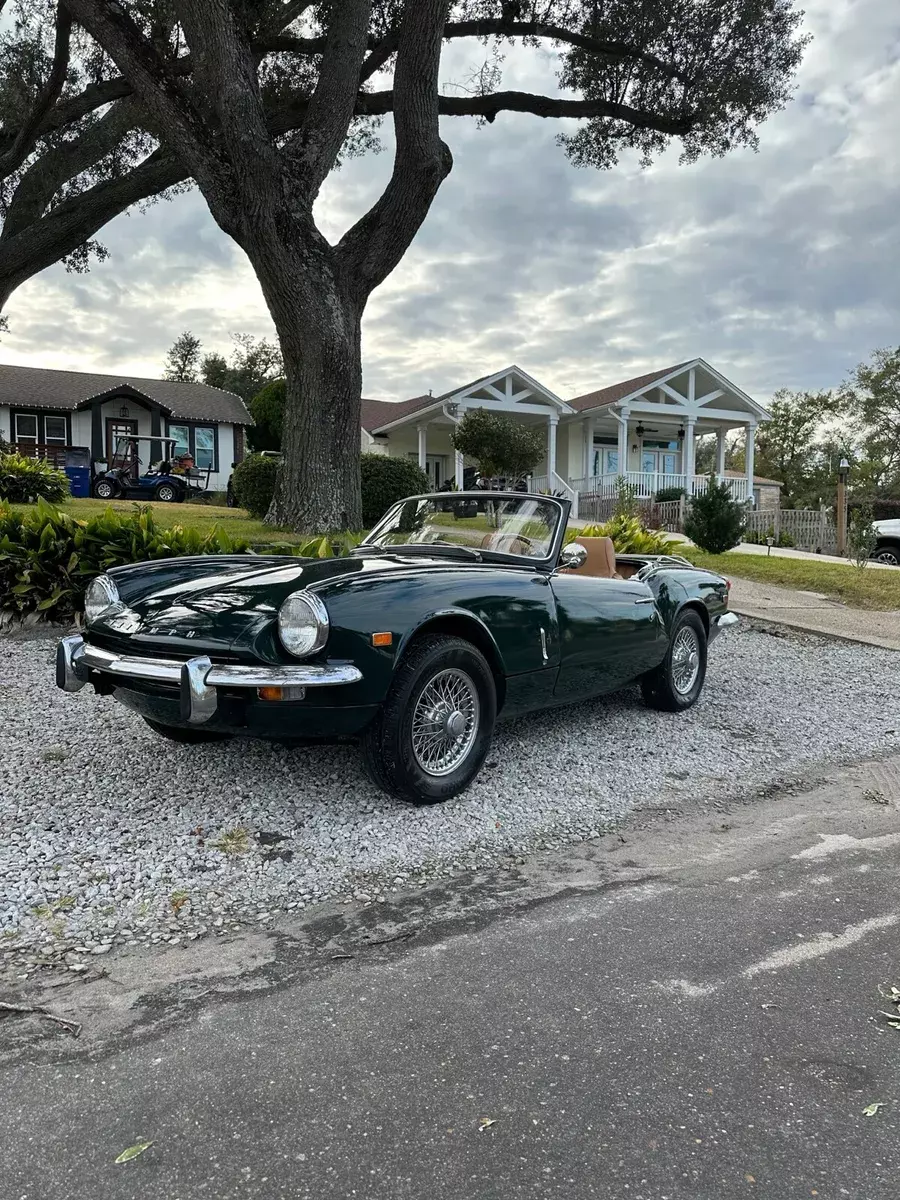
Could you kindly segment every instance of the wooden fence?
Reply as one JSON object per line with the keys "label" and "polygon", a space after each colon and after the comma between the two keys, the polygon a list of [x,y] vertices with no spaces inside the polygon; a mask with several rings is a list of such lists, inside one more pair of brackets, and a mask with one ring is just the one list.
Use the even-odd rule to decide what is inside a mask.
{"label": "wooden fence", "polygon": [[[823,507],[819,509],[782,509],[751,511],[746,514],[746,530],[758,541],[772,535],[777,546],[780,541],[798,549],[817,553],[834,554],[838,551],[834,513]],[[687,502],[683,499],[659,503],[648,500],[637,500],[636,505],[637,512],[646,527],[673,533],[683,533]],[[579,504],[579,518],[587,523],[604,523],[612,517],[617,503],[616,498],[602,495],[598,492],[581,492]]]}
{"label": "wooden fence", "polygon": [[755,511],[747,514],[746,523],[747,531],[761,537],[772,536],[777,546],[780,540],[802,550],[828,554],[837,554],[837,539],[834,513],[823,506],[818,509],[780,509]]}

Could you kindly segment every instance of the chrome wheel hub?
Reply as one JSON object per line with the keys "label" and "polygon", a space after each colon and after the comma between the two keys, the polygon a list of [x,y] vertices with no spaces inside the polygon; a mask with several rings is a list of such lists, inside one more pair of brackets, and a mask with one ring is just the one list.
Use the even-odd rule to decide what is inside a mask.
{"label": "chrome wheel hub", "polygon": [[426,683],[415,704],[412,722],[412,747],[417,763],[425,773],[437,777],[452,773],[465,761],[472,749],[478,732],[480,715],[480,702],[475,684],[467,673],[456,668],[450,668],[439,672]]}
{"label": "chrome wheel hub", "polygon": [[700,646],[696,632],[687,626],[680,630],[676,636],[672,651],[671,665],[673,686],[678,693],[684,695],[689,694],[696,682],[700,669]]}

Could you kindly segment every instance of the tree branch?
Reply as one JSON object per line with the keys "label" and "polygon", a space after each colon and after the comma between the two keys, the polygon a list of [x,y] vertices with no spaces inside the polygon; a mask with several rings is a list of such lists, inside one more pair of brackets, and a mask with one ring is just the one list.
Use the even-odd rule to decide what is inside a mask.
{"label": "tree branch", "polygon": [[[682,136],[694,129],[693,117],[676,118],[664,116],[613,101],[557,98],[543,95],[516,91],[503,91],[480,96],[453,97],[441,95],[436,99],[440,116],[479,116],[490,122],[502,111],[519,112],[545,118],[604,118],[624,121],[636,127],[651,129],[673,136]],[[363,116],[381,116],[391,112],[395,103],[393,90],[370,93],[360,93],[357,98],[356,114]]]}
{"label": "tree branch", "polygon": [[54,56],[46,84],[38,96],[30,113],[18,131],[9,150],[0,157],[0,177],[5,178],[20,167],[34,147],[43,121],[58,99],[65,83],[69,61],[72,19],[67,9],[60,3],[57,8]]}
{"label": "tree branch", "polygon": [[55,195],[63,185],[94,166],[115,150],[125,136],[139,124],[137,106],[128,99],[116,104],[80,136],[63,142],[45,151],[23,174],[12,195],[0,235],[0,243],[8,240],[42,217]]}
{"label": "tree branch", "polygon": [[46,216],[9,240],[0,243],[0,309],[20,284],[79,248],[109,221],[136,203],[150,198],[188,178],[188,173],[169,151],[158,150],[126,175],[100,183],[56,207]]}
{"label": "tree branch", "polygon": [[343,0],[343,4],[334,9],[317,84],[309,103],[305,119],[290,149],[297,159],[299,176],[310,207],[333,167],[346,137],[355,109],[361,66],[367,48],[367,38],[373,0]]}
{"label": "tree branch", "polygon": [[452,157],[439,132],[438,82],[442,36],[450,0],[415,0],[406,4],[399,32],[399,43],[392,96],[396,142],[394,169],[384,194],[361,220],[343,237],[336,250],[361,301],[392,272],[401,260],[428,213],[438,189],[452,168]]}
{"label": "tree branch", "polygon": [[109,54],[142,102],[155,125],[166,131],[166,138],[180,158],[190,164],[193,175],[209,167],[214,156],[208,146],[203,125],[181,85],[182,69],[162,55],[146,37],[120,4],[97,0],[66,0],[73,16]]}

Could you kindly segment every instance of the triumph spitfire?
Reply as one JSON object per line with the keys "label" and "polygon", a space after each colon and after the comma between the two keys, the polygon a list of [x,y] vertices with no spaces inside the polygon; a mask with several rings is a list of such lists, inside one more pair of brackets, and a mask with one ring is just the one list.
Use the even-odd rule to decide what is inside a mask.
{"label": "triumph spitfire", "polygon": [[638,681],[647,704],[675,714],[694,705],[703,689],[709,641],[738,619],[728,609],[728,581],[675,556],[616,555],[608,538],[579,538],[564,545],[570,504],[562,499],[528,494],[478,492],[414,496],[395,505],[347,557],[324,559],[237,555],[176,558],[118,567],[92,581],[86,593],[84,634],[61,639],[57,657],[57,684],[67,692],[89,685],[136,711],[156,733],[177,742],[199,743],[246,735],[282,741],[358,736],[368,774],[379,787],[404,800],[426,805],[448,799],[468,787],[485,762],[496,720],[596,697]]}

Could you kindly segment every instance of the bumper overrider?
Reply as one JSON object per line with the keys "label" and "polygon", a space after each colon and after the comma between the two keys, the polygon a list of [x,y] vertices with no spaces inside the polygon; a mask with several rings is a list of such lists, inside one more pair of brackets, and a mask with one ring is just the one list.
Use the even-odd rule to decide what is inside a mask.
{"label": "bumper overrider", "polygon": [[192,725],[201,725],[215,717],[218,706],[217,687],[255,690],[261,688],[323,688],[360,682],[362,672],[352,664],[305,665],[272,665],[214,664],[208,656],[198,656],[185,662],[169,659],[119,655],[89,644],[78,634],[62,638],[57,648],[56,683],[65,692],[76,692],[89,682],[91,672],[98,672],[125,687],[132,681],[150,682],[180,688],[181,719]]}

